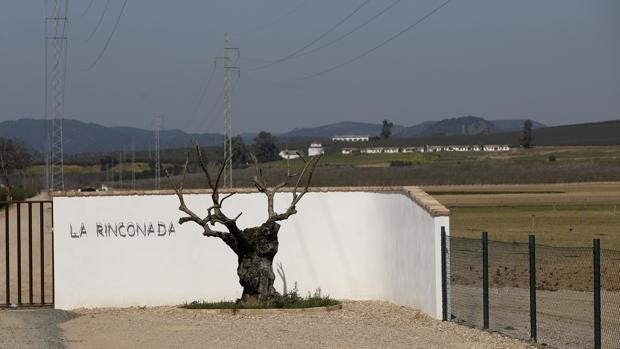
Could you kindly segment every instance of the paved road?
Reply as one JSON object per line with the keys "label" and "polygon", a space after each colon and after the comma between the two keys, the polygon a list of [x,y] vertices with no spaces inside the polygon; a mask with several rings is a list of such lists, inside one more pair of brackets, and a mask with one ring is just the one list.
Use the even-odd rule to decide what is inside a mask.
{"label": "paved road", "polygon": [[49,309],[37,309],[35,310],[0,310],[0,348],[13,349],[27,348],[31,349],[44,348],[65,348],[67,343],[62,334],[59,325],[78,316],[73,313],[59,310]]}

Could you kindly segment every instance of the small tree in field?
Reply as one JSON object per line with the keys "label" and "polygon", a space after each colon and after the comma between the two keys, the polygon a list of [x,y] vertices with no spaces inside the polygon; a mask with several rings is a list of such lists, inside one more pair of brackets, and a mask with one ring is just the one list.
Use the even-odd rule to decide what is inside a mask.
{"label": "small tree in field", "polygon": [[256,157],[260,162],[265,162],[277,160],[279,158],[278,154],[279,150],[276,144],[275,145],[275,140],[271,133],[265,131],[261,131],[255,139]]}
{"label": "small tree in field", "polygon": [[522,132],[519,138],[519,142],[522,147],[526,148],[530,148],[533,140],[532,127],[532,121],[527,119],[524,123]]}
{"label": "small tree in field", "polygon": [[[267,220],[259,226],[241,229],[236,223],[242,212],[234,218],[227,217],[222,211],[224,201],[237,193],[233,192],[221,196],[219,190],[220,181],[227,159],[222,163],[214,180],[208,169],[208,165],[201,153],[200,147],[196,145],[195,150],[199,165],[206,178],[211,194],[212,205],[207,209],[206,215],[202,216],[194,212],[186,205],[183,194],[183,188],[189,160],[189,153],[185,163],[181,182],[179,187],[173,186],[180,202],[179,210],[187,215],[179,219],[179,224],[193,222],[202,228],[204,236],[219,238],[238,256],[237,272],[243,291],[240,302],[249,303],[270,303],[278,294],[273,285],[275,278],[272,264],[278,249],[278,234],[280,227],[279,222],[287,219],[297,213],[296,206],[308,191],[314,171],[321,156],[314,157],[308,160],[300,156],[304,162],[301,172],[293,174],[288,173],[282,182],[273,187],[269,187],[264,178],[255,156],[251,154],[255,167],[254,185],[258,191],[265,194],[267,198]],[[291,202],[285,212],[277,213],[274,209],[274,199],[277,192],[293,183]],[[215,230],[215,223],[222,225],[226,230]]]}
{"label": "small tree in field", "polygon": [[393,127],[393,123],[387,120],[383,120],[382,126],[381,133],[380,135],[381,139],[386,139],[390,138],[391,134],[391,128]]}

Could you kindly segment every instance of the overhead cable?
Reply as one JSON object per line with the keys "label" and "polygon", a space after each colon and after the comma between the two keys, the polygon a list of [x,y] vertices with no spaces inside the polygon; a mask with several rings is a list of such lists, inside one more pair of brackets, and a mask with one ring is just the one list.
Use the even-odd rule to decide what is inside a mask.
{"label": "overhead cable", "polygon": [[245,35],[249,33],[251,34],[256,33],[263,30],[268,27],[273,25],[279,22],[285,18],[292,15],[311,1],[309,0],[303,0],[298,3],[295,7],[288,11],[282,14],[275,19],[261,25],[257,25],[238,34],[241,35]]}
{"label": "overhead cable", "polygon": [[298,58],[313,53],[330,46],[336,43],[341,41],[357,31],[361,29],[375,20],[395,6],[403,0],[395,0],[390,4],[379,12],[357,26],[348,32],[338,37],[333,40],[319,46],[310,50],[303,52],[291,58]]}
{"label": "overhead cable", "polygon": [[204,99],[207,95],[212,80],[216,69],[216,67],[214,64],[212,68],[210,71],[208,76],[206,80],[206,82],[201,91],[200,97],[194,109],[194,113],[196,113],[202,104],[204,100]]}
{"label": "overhead cable", "polygon": [[395,34],[386,40],[377,45],[370,49],[344,62],[327,69],[321,71],[313,74],[298,78],[293,80],[304,80],[309,79],[320,76],[335,70],[341,68],[358,60],[364,57],[389,43],[400,36],[413,29],[424,21],[432,16],[453,0],[447,0],[412,24]]}
{"label": "overhead cable", "polygon": [[111,0],[107,0],[102,12],[96,25],[89,36],[88,35],[87,39],[82,42],[82,44],[85,44],[89,42],[94,36],[98,31],[101,25],[109,7]]}
{"label": "overhead cable", "polygon": [[110,43],[114,35],[119,24],[125,9],[128,0],[124,0],[122,4],[122,6],[113,28],[105,43],[105,44],[97,58],[92,62],[90,66],[85,69],[86,70],[90,70],[96,66],[103,56],[109,46]]}
{"label": "overhead cable", "polygon": [[328,30],[320,35],[309,43],[300,48],[293,52],[281,58],[275,60],[267,64],[261,66],[250,68],[243,71],[247,72],[256,71],[265,69],[279,63],[289,60],[313,45],[331,33],[340,26],[353,16],[372,0],[365,0],[346,16],[340,20]]}
{"label": "overhead cable", "polygon": [[88,12],[91,8],[94,2],[94,0],[90,0],[89,4],[88,5],[81,15],[80,17],[84,17]]}

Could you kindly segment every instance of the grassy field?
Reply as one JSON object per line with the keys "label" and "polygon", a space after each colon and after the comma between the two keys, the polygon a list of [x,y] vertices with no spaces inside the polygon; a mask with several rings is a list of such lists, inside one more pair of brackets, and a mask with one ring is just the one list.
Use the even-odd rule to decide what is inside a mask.
{"label": "grassy field", "polygon": [[462,237],[479,237],[482,231],[489,231],[489,239],[507,242],[527,242],[528,235],[534,232],[538,243],[553,246],[591,246],[593,238],[599,238],[603,248],[620,250],[620,182],[590,183],[519,185],[437,186],[429,186],[424,188],[452,210],[451,225],[451,235]]}
{"label": "grassy field", "polygon": [[[330,144],[326,148],[326,153],[320,162],[313,181],[316,186],[345,186],[450,185],[557,183],[615,181],[620,181],[620,146],[555,146],[526,149],[515,148],[508,152],[493,153],[487,152],[441,152],[437,153],[361,154],[344,155],[339,152],[341,145]],[[128,162],[114,167],[107,171],[102,171],[98,158],[90,155],[85,158],[73,157],[65,163],[65,184],[70,189],[85,186],[99,186],[104,183],[110,187],[129,187],[132,167]],[[271,184],[282,179],[288,167],[294,170],[303,167],[302,160],[279,160],[261,164]],[[147,158],[138,157],[133,169],[136,174],[138,189],[152,189],[154,184],[153,177]],[[15,182],[39,189],[44,185],[43,176],[44,169],[42,165],[36,165],[27,170],[23,178],[15,178]],[[178,173],[185,158],[183,149],[166,150],[162,155],[162,164]],[[234,183],[238,186],[251,186],[250,180],[254,171],[251,167],[239,168],[234,171]],[[202,187],[204,183],[196,166],[191,166],[187,187]],[[214,149],[208,148],[210,159],[218,159]],[[556,161],[548,161],[552,153]],[[122,167],[123,184],[119,179]]]}

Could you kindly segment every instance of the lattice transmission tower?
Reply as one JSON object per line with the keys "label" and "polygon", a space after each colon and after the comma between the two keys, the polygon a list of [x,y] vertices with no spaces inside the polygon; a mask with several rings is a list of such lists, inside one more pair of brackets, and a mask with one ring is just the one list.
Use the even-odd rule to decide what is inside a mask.
{"label": "lattice transmission tower", "polygon": [[240,74],[240,68],[237,64],[240,57],[240,52],[239,48],[233,47],[228,47],[229,43],[228,35],[226,33],[225,38],[224,56],[218,57],[215,58],[215,65],[219,61],[223,62],[223,66],[225,71],[224,98],[224,160],[226,160],[226,165],[224,171],[224,178],[223,183],[224,187],[232,187],[232,165],[233,161],[232,156],[233,152],[232,145],[232,101],[231,97],[232,91],[232,81],[231,77],[233,72],[236,71],[239,78]]}
{"label": "lattice transmission tower", "polygon": [[68,41],[67,37],[68,17],[68,0],[46,0],[45,35],[45,116],[48,121],[48,154],[46,158],[46,180],[49,191],[64,190],[63,127],[65,91],[66,66]]}

